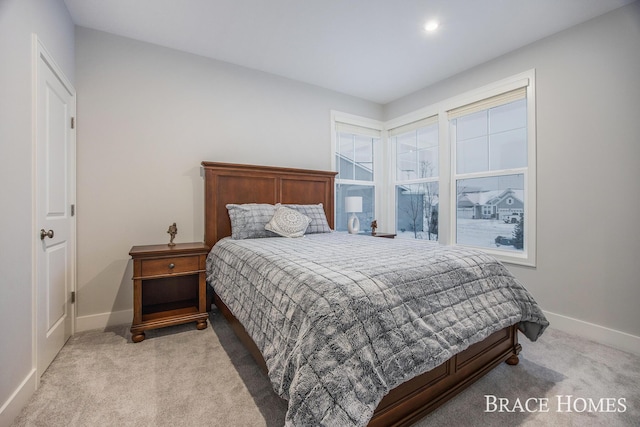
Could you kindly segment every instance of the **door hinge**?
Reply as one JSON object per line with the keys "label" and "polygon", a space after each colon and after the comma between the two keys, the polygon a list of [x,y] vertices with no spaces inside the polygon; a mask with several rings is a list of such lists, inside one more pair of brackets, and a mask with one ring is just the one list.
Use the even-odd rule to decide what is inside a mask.
{"label": "door hinge", "polygon": [[71,129],[75,129],[75,117],[71,117]]}
{"label": "door hinge", "polygon": [[70,211],[71,209],[71,212],[70,213],[72,217],[75,215],[75,204],[72,204],[71,207]]}
{"label": "door hinge", "polygon": [[71,303],[75,303],[76,299],[76,295],[75,291],[72,291],[71,294]]}

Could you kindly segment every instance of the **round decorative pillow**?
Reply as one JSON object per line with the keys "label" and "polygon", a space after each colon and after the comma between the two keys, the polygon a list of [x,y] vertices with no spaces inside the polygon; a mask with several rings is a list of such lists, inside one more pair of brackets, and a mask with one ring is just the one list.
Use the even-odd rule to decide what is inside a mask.
{"label": "round decorative pillow", "polygon": [[265,229],[273,232],[281,236],[288,237],[302,237],[311,221],[311,219],[297,211],[283,206],[277,205],[276,211],[270,221],[266,224]]}

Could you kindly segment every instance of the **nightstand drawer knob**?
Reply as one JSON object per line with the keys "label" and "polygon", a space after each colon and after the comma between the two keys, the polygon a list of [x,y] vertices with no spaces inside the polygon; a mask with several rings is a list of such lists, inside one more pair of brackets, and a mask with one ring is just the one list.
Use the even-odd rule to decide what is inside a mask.
{"label": "nightstand drawer knob", "polygon": [[170,263],[168,266],[169,269],[171,269],[175,268],[175,264],[174,263]]}

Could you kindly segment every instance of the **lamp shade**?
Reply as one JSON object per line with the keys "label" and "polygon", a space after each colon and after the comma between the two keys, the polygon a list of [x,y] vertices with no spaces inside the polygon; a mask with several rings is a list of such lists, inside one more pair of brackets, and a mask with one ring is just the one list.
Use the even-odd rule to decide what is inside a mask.
{"label": "lamp shade", "polygon": [[345,212],[350,212],[361,213],[362,211],[362,197],[356,196],[352,197],[346,197],[345,200]]}

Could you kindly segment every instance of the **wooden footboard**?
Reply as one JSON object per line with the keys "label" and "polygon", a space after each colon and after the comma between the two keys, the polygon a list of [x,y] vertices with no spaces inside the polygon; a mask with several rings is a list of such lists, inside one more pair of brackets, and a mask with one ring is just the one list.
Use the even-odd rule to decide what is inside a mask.
{"label": "wooden footboard", "polygon": [[521,350],[521,346],[517,341],[517,325],[512,325],[491,335],[484,340],[473,345],[432,370],[410,380],[391,390],[380,403],[377,408],[368,426],[407,426],[411,425],[449,400],[487,373],[503,361],[513,364],[518,364],[518,354]]}
{"label": "wooden footboard", "polygon": [[[471,346],[434,369],[410,380],[391,390],[378,405],[368,426],[408,426],[414,423],[459,393],[499,364],[505,361],[510,364],[517,364],[521,346],[518,342],[517,325],[512,325],[491,335],[484,340]],[[244,328],[218,296],[214,294],[214,303],[225,317],[236,334],[266,374],[267,372],[266,364],[259,350]]]}

